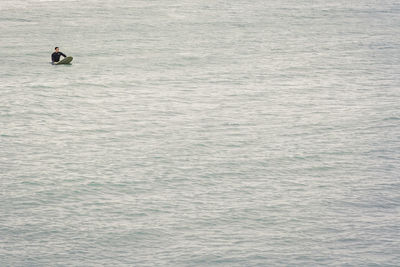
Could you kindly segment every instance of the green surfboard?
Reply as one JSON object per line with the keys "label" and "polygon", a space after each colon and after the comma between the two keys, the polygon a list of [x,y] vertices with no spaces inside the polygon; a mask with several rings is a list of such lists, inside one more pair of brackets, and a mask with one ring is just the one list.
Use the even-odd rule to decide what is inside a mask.
{"label": "green surfboard", "polygon": [[73,59],[73,57],[69,56],[67,57],[66,57],[60,61],[55,63],[56,65],[63,64],[70,64]]}

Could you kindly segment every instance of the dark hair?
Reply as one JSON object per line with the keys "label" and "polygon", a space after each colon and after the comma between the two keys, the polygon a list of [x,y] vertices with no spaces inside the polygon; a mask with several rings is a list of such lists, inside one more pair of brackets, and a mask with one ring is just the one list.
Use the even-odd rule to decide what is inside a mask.
{"label": "dark hair", "polygon": [[60,47],[55,47],[55,50],[58,48]]}

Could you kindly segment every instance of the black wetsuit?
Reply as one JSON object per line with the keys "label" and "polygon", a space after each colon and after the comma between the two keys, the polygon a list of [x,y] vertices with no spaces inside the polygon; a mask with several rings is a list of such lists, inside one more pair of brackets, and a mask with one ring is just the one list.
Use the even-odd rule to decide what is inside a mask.
{"label": "black wetsuit", "polygon": [[54,52],[51,57],[52,57],[52,62],[58,62],[60,59],[61,54],[62,56],[66,57],[66,55],[61,52]]}

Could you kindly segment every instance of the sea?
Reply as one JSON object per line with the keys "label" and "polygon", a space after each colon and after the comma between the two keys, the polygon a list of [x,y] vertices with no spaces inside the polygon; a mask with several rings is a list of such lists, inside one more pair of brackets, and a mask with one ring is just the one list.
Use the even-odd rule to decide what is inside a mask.
{"label": "sea", "polygon": [[[229,0],[0,0],[0,266],[400,266],[400,2],[396,0]],[[51,65],[51,54],[57,45],[64,54],[74,57],[71,65]]]}

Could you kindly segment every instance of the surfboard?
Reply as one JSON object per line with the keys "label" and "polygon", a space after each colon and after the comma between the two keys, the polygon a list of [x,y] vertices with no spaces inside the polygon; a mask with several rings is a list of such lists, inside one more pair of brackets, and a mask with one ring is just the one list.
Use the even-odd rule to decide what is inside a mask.
{"label": "surfboard", "polygon": [[66,57],[60,61],[55,63],[56,65],[63,64],[70,64],[70,63],[73,59],[73,57],[69,56],[67,57]]}

